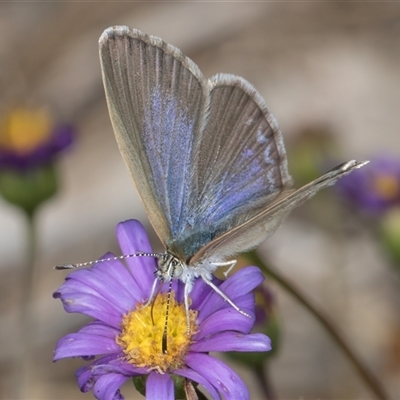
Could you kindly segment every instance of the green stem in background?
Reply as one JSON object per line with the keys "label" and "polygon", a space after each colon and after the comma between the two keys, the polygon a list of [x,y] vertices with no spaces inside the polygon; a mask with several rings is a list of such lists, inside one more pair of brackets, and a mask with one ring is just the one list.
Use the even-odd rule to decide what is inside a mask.
{"label": "green stem in background", "polygon": [[276,396],[272,388],[271,382],[270,381],[268,368],[269,364],[269,362],[265,362],[257,365],[252,369],[259,385],[262,390],[263,391],[265,400],[275,400]]}
{"label": "green stem in background", "polygon": [[34,319],[32,314],[32,310],[34,294],[35,270],[36,250],[37,250],[36,241],[35,216],[34,212],[26,212],[27,219],[26,230],[26,257],[25,268],[21,271],[20,286],[21,293],[18,326],[20,342],[17,352],[17,360],[16,371],[18,382],[17,386],[14,386],[16,391],[15,395],[17,399],[27,399],[31,393],[31,381],[30,377],[33,346],[33,327]]}
{"label": "green stem in background", "polygon": [[331,320],[308,299],[288,280],[278,272],[265,264],[255,251],[251,251],[243,255],[253,264],[259,266],[262,271],[268,276],[274,280],[289,293],[313,315],[321,324],[357,371],[364,383],[375,395],[379,400],[386,400],[389,398],[384,389],[381,383],[368,369],[358,357],[353,349],[349,345]]}
{"label": "green stem in background", "polygon": [[27,245],[26,262],[26,266],[22,282],[23,293],[22,294],[22,299],[25,311],[30,315],[29,311],[29,307],[32,302],[33,292],[33,286],[35,271],[35,265],[37,245],[36,240],[36,230],[34,212],[30,213],[26,213],[27,219]]}

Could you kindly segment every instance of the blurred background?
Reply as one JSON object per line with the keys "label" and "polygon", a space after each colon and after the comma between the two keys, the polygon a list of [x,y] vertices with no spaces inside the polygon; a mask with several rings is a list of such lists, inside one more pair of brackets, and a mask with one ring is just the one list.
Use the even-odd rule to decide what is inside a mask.
{"label": "blurred background", "polygon": [[[45,107],[56,123],[67,124],[74,130],[73,143],[54,161],[57,174],[58,193],[35,211],[37,249],[30,307],[32,321],[28,334],[33,354],[29,399],[78,399],[93,396],[81,394],[75,382],[74,371],[85,362],[81,360],[63,360],[53,364],[52,353],[58,338],[81,327],[86,319],[79,315],[65,314],[60,301],[52,299],[52,294],[62,283],[67,273],[52,270],[53,265],[93,260],[108,251],[118,252],[114,231],[116,224],[124,219],[137,218],[147,226],[156,249],[161,250],[160,244],[152,231],[116,145],[107,110],[101,79],[97,41],[104,29],[112,25],[127,25],[157,36],[178,47],[196,62],[206,77],[224,71],[242,76],[257,88],[280,123],[289,155],[289,169],[298,186],[340,162],[350,159],[400,158],[400,4],[385,2],[364,3],[266,2],[77,2],[0,2],[0,119],[15,107]],[[344,192],[329,189],[295,211],[260,249],[270,264],[293,282],[334,321],[359,356],[381,380],[392,398],[400,398],[400,264],[382,241],[382,212],[360,213],[346,203]],[[309,313],[275,283],[269,282],[281,328],[280,350],[269,363],[269,370],[277,397],[283,399],[365,399],[373,397],[327,334]],[[15,359],[21,345],[17,330],[28,252],[27,219],[21,209],[0,198],[0,395],[2,399],[16,399]],[[250,387],[253,399],[262,398],[256,380],[242,367],[235,366]],[[129,383],[123,390],[127,398],[141,398]]]}

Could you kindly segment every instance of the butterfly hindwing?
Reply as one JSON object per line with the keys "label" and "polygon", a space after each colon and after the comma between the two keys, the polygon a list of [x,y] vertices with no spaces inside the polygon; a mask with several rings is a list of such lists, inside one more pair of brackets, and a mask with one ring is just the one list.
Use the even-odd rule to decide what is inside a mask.
{"label": "butterfly hindwing", "polygon": [[252,218],[234,227],[228,232],[220,236],[203,247],[193,257],[192,262],[195,263],[211,258],[215,258],[216,254],[220,258],[228,257],[255,247],[262,242],[268,237],[272,235],[280,223],[287,215],[291,210],[316,194],[319,190],[332,185],[340,178],[361,167],[369,162],[358,162],[353,160],[337,166],[320,177],[315,180],[296,190],[283,192],[275,201],[262,211]]}
{"label": "butterfly hindwing", "polygon": [[195,160],[191,182],[192,187],[188,194],[191,198],[189,202],[191,226],[187,226],[175,239],[172,247],[175,252],[184,248],[186,260],[208,243],[235,227],[252,218],[264,209],[284,191],[291,187],[291,179],[288,173],[286,155],[280,130],[274,117],[268,111],[263,100],[254,87],[242,78],[226,74],[219,74],[209,80],[210,94],[210,108],[206,116],[204,127],[201,133],[201,139],[195,153]]}

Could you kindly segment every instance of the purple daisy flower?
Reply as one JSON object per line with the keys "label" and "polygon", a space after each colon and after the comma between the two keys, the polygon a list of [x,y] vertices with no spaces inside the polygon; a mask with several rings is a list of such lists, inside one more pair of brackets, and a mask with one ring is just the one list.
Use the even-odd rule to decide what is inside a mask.
{"label": "purple daisy flower", "polygon": [[394,206],[400,206],[400,159],[391,157],[377,157],[362,169],[356,170],[351,174],[344,177],[337,184],[338,191],[353,205],[370,214],[378,214],[383,212]]}
{"label": "purple daisy flower", "polygon": [[[123,399],[119,389],[124,382],[133,377],[146,376],[146,399],[175,399],[174,376],[179,376],[202,385],[214,399],[249,399],[249,394],[246,385],[232,369],[219,360],[210,356],[208,352],[243,351],[269,351],[271,347],[269,338],[263,334],[250,334],[254,321],[255,302],[252,291],[265,279],[257,267],[244,268],[225,281],[214,279],[214,283],[252,318],[247,317],[237,312],[219,295],[201,280],[197,280],[191,293],[190,332],[187,331],[186,315],[183,303],[184,287],[180,281],[173,281],[171,296],[168,296],[168,285],[164,285],[151,306],[143,306],[149,298],[154,280],[155,260],[149,257],[126,258],[128,268],[118,260],[109,260],[95,264],[92,268],[73,271],[53,297],[61,299],[66,311],[86,314],[95,319],[79,331],[68,335],[59,340],[54,355],[54,360],[70,357],[82,357],[93,360],[76,372],[77,381],[82,392],[93,390],[95,397],[102,400]],[[149,241],[142,225],[137,220],[128,220],[117,225],[117,237],[123,254],[133,254],[138,251],[151,252]],[[165,324],[167,302],[169,306],[167,332],[167,352],[162,352],[162,340]],[[106,258],[113,257],[107,253]]]}
{"label": "purple daisy flower", "polygon": [[0,122],[0,168],[22,171],[26,171],[33,168],[51,163],[56,155],[72,144],[73,139],[74,130],[70,125],[62,124],[54,124],[45,110],[41,109],[33,109],[17,108],[4,117]]}

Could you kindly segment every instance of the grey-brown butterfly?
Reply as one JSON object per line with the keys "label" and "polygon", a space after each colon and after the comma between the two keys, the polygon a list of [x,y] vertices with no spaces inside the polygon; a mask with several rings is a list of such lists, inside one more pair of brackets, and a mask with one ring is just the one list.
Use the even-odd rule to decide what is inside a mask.
{"label": "grey-brown butterfly", "polygon": [[110,116],[119,148],[145,207],[149,219],[165,248],[165,253],[153,255],[158,258],[157,278],[163,282],[179,279],[185,284],[185,303],[187,314],[190,306],[189,295],[195,280],[200,277],[236,309],[244,314],[212,281],[212,273],[221,266],[232,268],[235,262],[231,257],[241,252],[254,248],[274,232],[284,217],[295,207],[323,188],[333,184],[341,177],[366,164],[366,162],[349,161],[338,166],[314,181],[296,190],[291,189],[292,181],[288,171],[286,154],[281,133],[276,120],[268,110],[263,99],[254,87],[243,78],[227,74],[218,74],[208,79],[204,77],[196,64],[175,47],[158,38],[124,26],[115,26],[104,31],[99,42],[99,47],[103,79]]}

